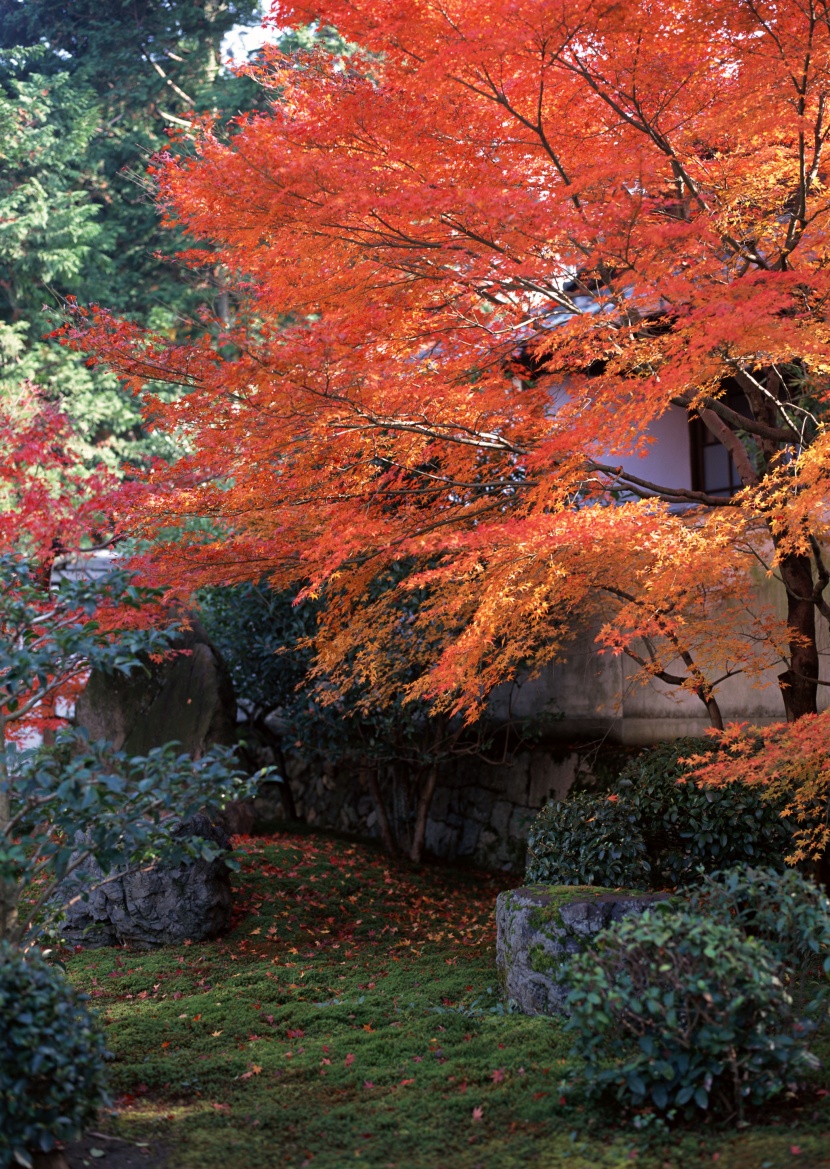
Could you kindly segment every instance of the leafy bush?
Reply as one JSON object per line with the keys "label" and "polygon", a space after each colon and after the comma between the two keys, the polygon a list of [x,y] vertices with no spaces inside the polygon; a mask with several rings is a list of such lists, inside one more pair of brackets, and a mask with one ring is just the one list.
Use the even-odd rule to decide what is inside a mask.
{"label": "leafy bush", "polygon": [[560,885],[584,885],[644,887],[649,884],[650,868],[636,812],[613,796],[600,797],[581,791],[563,801],[550,803],[541,810],[531,826],[528,837],[528,852],[530,859],[527,870],[527,881]]}
{"label": "leafy bush", "polygon": [[787,972],[789,988],[797,1009],[817,1023],[826,1010],[830,990],[826,983],[816,991],[815,980],[823,975],[830,977],[830,900],[822,889],[793,870],[779,872],[773,869],[738,866],[729,870],[713,873],[690,891],[690,910],[730,923],[747,937],[759,940]]}
{"label": "leafy bush", "polygon": [[527,880],[555,884],[591,883],[609,886],[633,884],[656,888],[674,887],[692,880],[700,872],[710,872],[750,858],[755,864],[781,868],[791,839],[791,827],[781,816],[781,806],[764,800],[758,791],[739,783],[715,789],[698,786],[680,760],[700,749],[699,741],[685,739],[644,751],[623,770],[610,794],[578,793],[541,809],[529,834]]}
{"label": "leafy bush", "polygon": [[0,941],[23,942],[61,914],[62,881],[91,857],[105,870],[130,869],[162,859],[174,864],[186,856],[212,858],[217,849],[196,837],[186,840],[171,835],[169,816],[187,818],[204,807],[215,807],[245,795],[256,779],[247,780],[236,769],[233,753],[217,748],[197,761],[179,755],[175,743],[131,759],[105,743],[93,744],[68,732],[54,748],[19,750],[11,736],[45,716],[63,693],[69,695],[92,667],[110,673],[143,669],[145,656],[168,650],[176,626],[141,628],[142,623],[165,618],[160,591],[136,588],[127,572],[116,571],[88,580],[61,579],[55,588],[46,588],[21,558],[0,554]]}
{"label": "leafy bush", "polygon": [[817,1064],[806,1047],[811,1028],[798,1020],[774,955],[757,940],[747,937],[737,926],[689,911],[662,907],[613,925],[599,936],[595,950],[583,952],[568,963],[562,973],[569,986],[570,1029],[574,1037],[575,1053],[584,1060],[587,1085],[592,1092],[613,1091],[620,1102],[637,1107],[649,1101],[659,1112],[672,1116],[676,1110],[708,1109],[722,1113],[742,1115],[746,1102],[758,1104],[778,1093],[794,1073]]}
{"label": "leafy bush", "polygon": [[0,1169],[16,1163],[31,1166],[30,1150],[49,1152],[57,1140],[63,1141],[79,1135],[104,1101],[104,1061],[107,1055],[101,1030],[86,1008],[84,997],[74,990],[59,970],[49,966],[38,953],[25,955],[13,947],[0,943]]}
{"label": "leafy bush", "polygon": [[147,756],[128,756],[103,742],[89,744],[83,737],[66,732],[55,747],[21,752],[12,743],[0,757],[0,794],[8,793],[10,820],[0,824],[0,939],[18,943],[33,939],[60,919],[67,897],[79,894],[79,881],[85,882],[84,894],[96,886],[84,862],[92,857],[104,872],[133,870],[160,860],[171,865],[199,857],[211,861],[220,851],[215,844],[196,836],[180,837],[171,832],[171,820],[187,820],[201,810],[222,808],[229,800],[246,796],[258,777],[244,777],[236,768],[233,750],[217,746],[198,760],[179,754],[177,743],[151,750]]}

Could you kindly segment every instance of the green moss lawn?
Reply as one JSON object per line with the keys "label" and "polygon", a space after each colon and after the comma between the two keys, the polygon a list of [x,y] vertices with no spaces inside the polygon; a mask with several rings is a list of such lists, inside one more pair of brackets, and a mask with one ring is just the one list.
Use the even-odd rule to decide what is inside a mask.
{"label": "green moss lawn", "polygon": [[500,1007],[494,960],[493,904],[498,891],[518,881],[474,871],[439,867],[401,869],[367,846],[321,836],[286,834],[267,840],[243,839],[234,929],[222,940],[154,951],[102,950],[65,955],[71,979],[88,991],[108,1026],[116,1116],[102,1118],[101,1127],[136,1141],[162,1143],[172,1169],[257,1169],[360,1166],[438,1169],[509,1169],[513,1166],[578,1169],[637,1165],[673,1169],[716,1164],[719,1169],[830,1168],[830,1097],[818,1079],[741,1131],[704,1123],[661,1137],[638,1134],[629,1118],[584,1103],[561,1022],[504,1013]]}

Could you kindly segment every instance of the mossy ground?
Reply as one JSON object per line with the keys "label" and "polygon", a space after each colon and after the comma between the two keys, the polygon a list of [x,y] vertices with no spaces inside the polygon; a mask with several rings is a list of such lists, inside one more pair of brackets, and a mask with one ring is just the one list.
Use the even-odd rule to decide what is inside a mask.
{"label": "mossy ground", "polygon": [[340,1169],[344,1165],[408,1169],[543,1169],[642,1166],[671,1169],[717,1164],[718,1169],[782,1169],[786,1166],[830,1167],[830,1100],[818,1080],[741,1132],[708,1123],[645,1140],[624,1117],[586,1104],[575,1082],[566,1033],[558,1020],[500,1013],[494,959],[493,906],[497,892],[517,881],[458,868],[400,869],[366,846],[320,836],[284,834],[266,841],[243,839],[235,929],[221,941],[154,951],[96,950],[67,956],[69,976],[88,991],[107,1021],[117,1117],[102,1120],[114,1133],[165,1144],[172,1169]]}

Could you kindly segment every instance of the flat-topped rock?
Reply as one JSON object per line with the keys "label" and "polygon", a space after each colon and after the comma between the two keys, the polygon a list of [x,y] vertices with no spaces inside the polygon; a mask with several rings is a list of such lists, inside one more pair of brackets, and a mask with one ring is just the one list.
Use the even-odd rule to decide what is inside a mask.
{"label": "flat-topped rock", "polygon": [[633,913],[641,913],[656,903],[667,899],[667,894],[608,889],[591,886],[557,886],[536,885],[503,892],[496,900],[497,966],[504,996],[526,1014],[564,1014],[568,988],[559,979],[560,967],[570,956],[587,948],[601,931],[611,924]]}

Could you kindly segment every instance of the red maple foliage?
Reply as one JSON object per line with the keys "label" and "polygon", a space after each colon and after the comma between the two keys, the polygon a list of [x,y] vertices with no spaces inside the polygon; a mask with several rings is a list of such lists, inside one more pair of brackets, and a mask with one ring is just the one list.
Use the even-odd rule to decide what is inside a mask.
{"label": "red maple foliage", "polygon": [[[165,551],[172,573],[195,584],[270,577],[277,585],[299,580],[329,596],[322,662],[368,678],[400,631],[400,610],[369,587],[390,563],[410,565],[407,586],[428,590],[413,627],[446,632],[442,653],[411,689],[455,709],[476,710],[495,683],[560,654],[575,625],[598,618],[605,648],[634,657],[644,678],[660,677],[697,694],[719,726],[718,685],[736,671],[758,677],[777,662],[787,718],[816,712],[819,669],[816,619],[830,617],[822,542],[827,538],[829,278],[824,150],[830,125],[830,15],[814,0],[495,0],[412,3],[408,0],[280,0],[272,14],[278,27],[320,19],[360,49],[345,55],[267,51],[255,73],[274,99],[267,109],[240,120],[230,138],[202,127],[192,157],[159,159],[154,171],[165,213],[199,245],[182,259],[202,266],[206,252],[230,277],[232,308],[197,340],[182,345],[92,310],[79,314],[72,338],[139,388],[151,377],[186,389],[175,401],[148,398],[148,419],[185,439],[182,460],[156,476],[146,533],[183,524],[182,540]],[[728,449],[741,482],[737,494],[714,494],[643,480],[630,459],[648,448],[648,427],[673,407],[684,409]],[[756,604],[753,569],[780,578],[786,613]]]}
{"label": "red maple foliage", "polygon": [[66,715],[89,674],[84,649],[134,630],[170,620],[155,590],[131,596],[126,583],[104,582],[82,594],[64,596],[55,586],[65,571],[83,577],[87,559],[93,551],[109,547],[125,534],[125,519],[136,508],[136,495],[144,489],[138,482],[123,480],[106,467],[90,468],[84,461],[71,424],[57,404],[35,386],[24,384],[0,398],[0,645],[4,662],[0,690],[0,738],[28,737],[33,729],[48,735],[66,723]]}
{"label": "red maple foliage", "polygon": [[825,711],[818,715],[808,715],[789,725],[783,724],[761,728],[752,728],[744,724],[731,725],[720,737],[716,748],[690,758],[694,773],[699,782],[716,787],[737,782],[762,788],[765,798],[782,801],[782,813],[794,827],[793,846],[788,862],[819,861],[819,872],[825,884],[830,883],[830,866],[827,859],[830,842],[830,712]]}
{"label": "red maple foliage", "polygon": [[112,542],[120,518],[127,514],[126,501],[139,489],[137,484],[127,484],[105,467],[88,468],[80,454],[70,422],[57,404],[32,385],[24,382],[14,393],[8,392],[0,401],[0,553],[23,556],[36,565],[47,582],[56,558],[77,556],[82,550]]}

